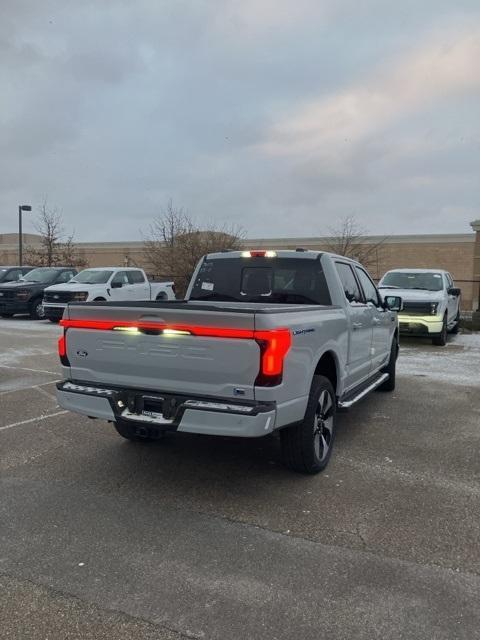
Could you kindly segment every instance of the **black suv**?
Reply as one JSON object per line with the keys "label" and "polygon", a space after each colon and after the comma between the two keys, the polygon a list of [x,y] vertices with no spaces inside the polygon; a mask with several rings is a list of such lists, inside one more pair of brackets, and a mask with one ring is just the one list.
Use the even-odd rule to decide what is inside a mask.
{"label": "black suv", "polygon": [[0,283],[0,315],[3,317],[11,317],[16,314],[29,314],[32,319],[44,319],[43,300],[43,292],[46,287],[67,282],[76,275],[77,270],[71,267],[41,267],[29,271],[19,282]]}

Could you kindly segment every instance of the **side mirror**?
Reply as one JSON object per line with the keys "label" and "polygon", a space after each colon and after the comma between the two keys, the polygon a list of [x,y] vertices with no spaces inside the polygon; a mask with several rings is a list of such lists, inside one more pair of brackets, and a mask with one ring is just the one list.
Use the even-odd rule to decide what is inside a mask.
{"label": "side mirror", "polygon": [[447,293],[450,295],[458,297],[461,293],[461,289],[453,287],[452,287],[448,289]]}
{"label": "side mirror", "polygon": [[399,312],[403,310],[403,301],[401,297],[399,296],[392,296],[388,295],[390,296],[385,296],[385,307],[391,311],[394,311]]}
{"label": "side mirror", "polygon": [[123,283],[120,281],[112,281],[111,286],[112,289],[121,288],[123,287]]}

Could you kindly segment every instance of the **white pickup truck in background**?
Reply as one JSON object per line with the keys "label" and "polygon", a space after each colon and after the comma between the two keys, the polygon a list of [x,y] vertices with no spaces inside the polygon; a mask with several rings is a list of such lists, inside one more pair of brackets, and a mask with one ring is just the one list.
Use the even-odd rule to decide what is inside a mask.
{"label": "white pickup truck in background", "polygon": [[447,342],[447,333],[457,333],[460,325],[460,302],[461,290],[455,286],[452,277],[449,272],[439,269],[404,269],[389,270],[382,278],[378,286],[382,294],[394,294],[400,296],[403,301],[403,308],[399,315],[399,328],[401,334],[431,338],[434,345],[445,346]]}
{"label": "white pickup truck in background", "polygon": [[166,301],[175,299],[174,282],[150,282],[142,269],[136,268],[126,268],[106,267],[84,269],[67,283],[51,286],[45,289],[43,302],[45,317],[56,323],[62,318],[64,310],[69,302],[112,301]]}

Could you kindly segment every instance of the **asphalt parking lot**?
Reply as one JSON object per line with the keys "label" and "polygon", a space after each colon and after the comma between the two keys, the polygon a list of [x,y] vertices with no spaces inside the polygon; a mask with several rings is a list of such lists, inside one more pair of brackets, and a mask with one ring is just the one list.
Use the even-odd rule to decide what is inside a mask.
{"label": "asphalt parking lot", "polygon": [[456,335],[444,349],[411,340],[403,342],[397,389],[393,394],[375,393],[339,419],[336,449],[326,473],[311,478],[290,473],[280,465],[277,439],[248,440],[178,435],[154,445],[136,445],[122,440],[109,424],[66,413],[55,404],[54,382],[58,377],[56,343],[59,327],[16,318],[0,321],[0,629],[2,638],[29,639],[149,638],[250,639],[476,639],[480,632],[480,335]]}

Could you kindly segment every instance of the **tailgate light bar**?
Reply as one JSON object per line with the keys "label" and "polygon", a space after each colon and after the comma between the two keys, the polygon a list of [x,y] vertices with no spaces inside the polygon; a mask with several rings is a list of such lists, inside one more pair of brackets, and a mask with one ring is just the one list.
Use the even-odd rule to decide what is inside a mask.
{"label": "tailgate light bar", "polygon": [[133,335],[140,334],[144,332],[156,332],[166,336],[181,336],[179,335],[232,339],[246,339],[255,340],[260,348],[261,356],[259,373],[255,382],[256,386],[270,386],[279,384],[282,380],[283,368],[283,361],[291,346],[291,334],[289,329],[256,330],[231,328],[184,325],[168,325],[155,322],[138,321],[76,320],[63,319],[59,322],[64,328],[64,334],[59,341],[59,354],[62,364],[68,363],[66,344],[67,331],[69,328],[124,332]]}

